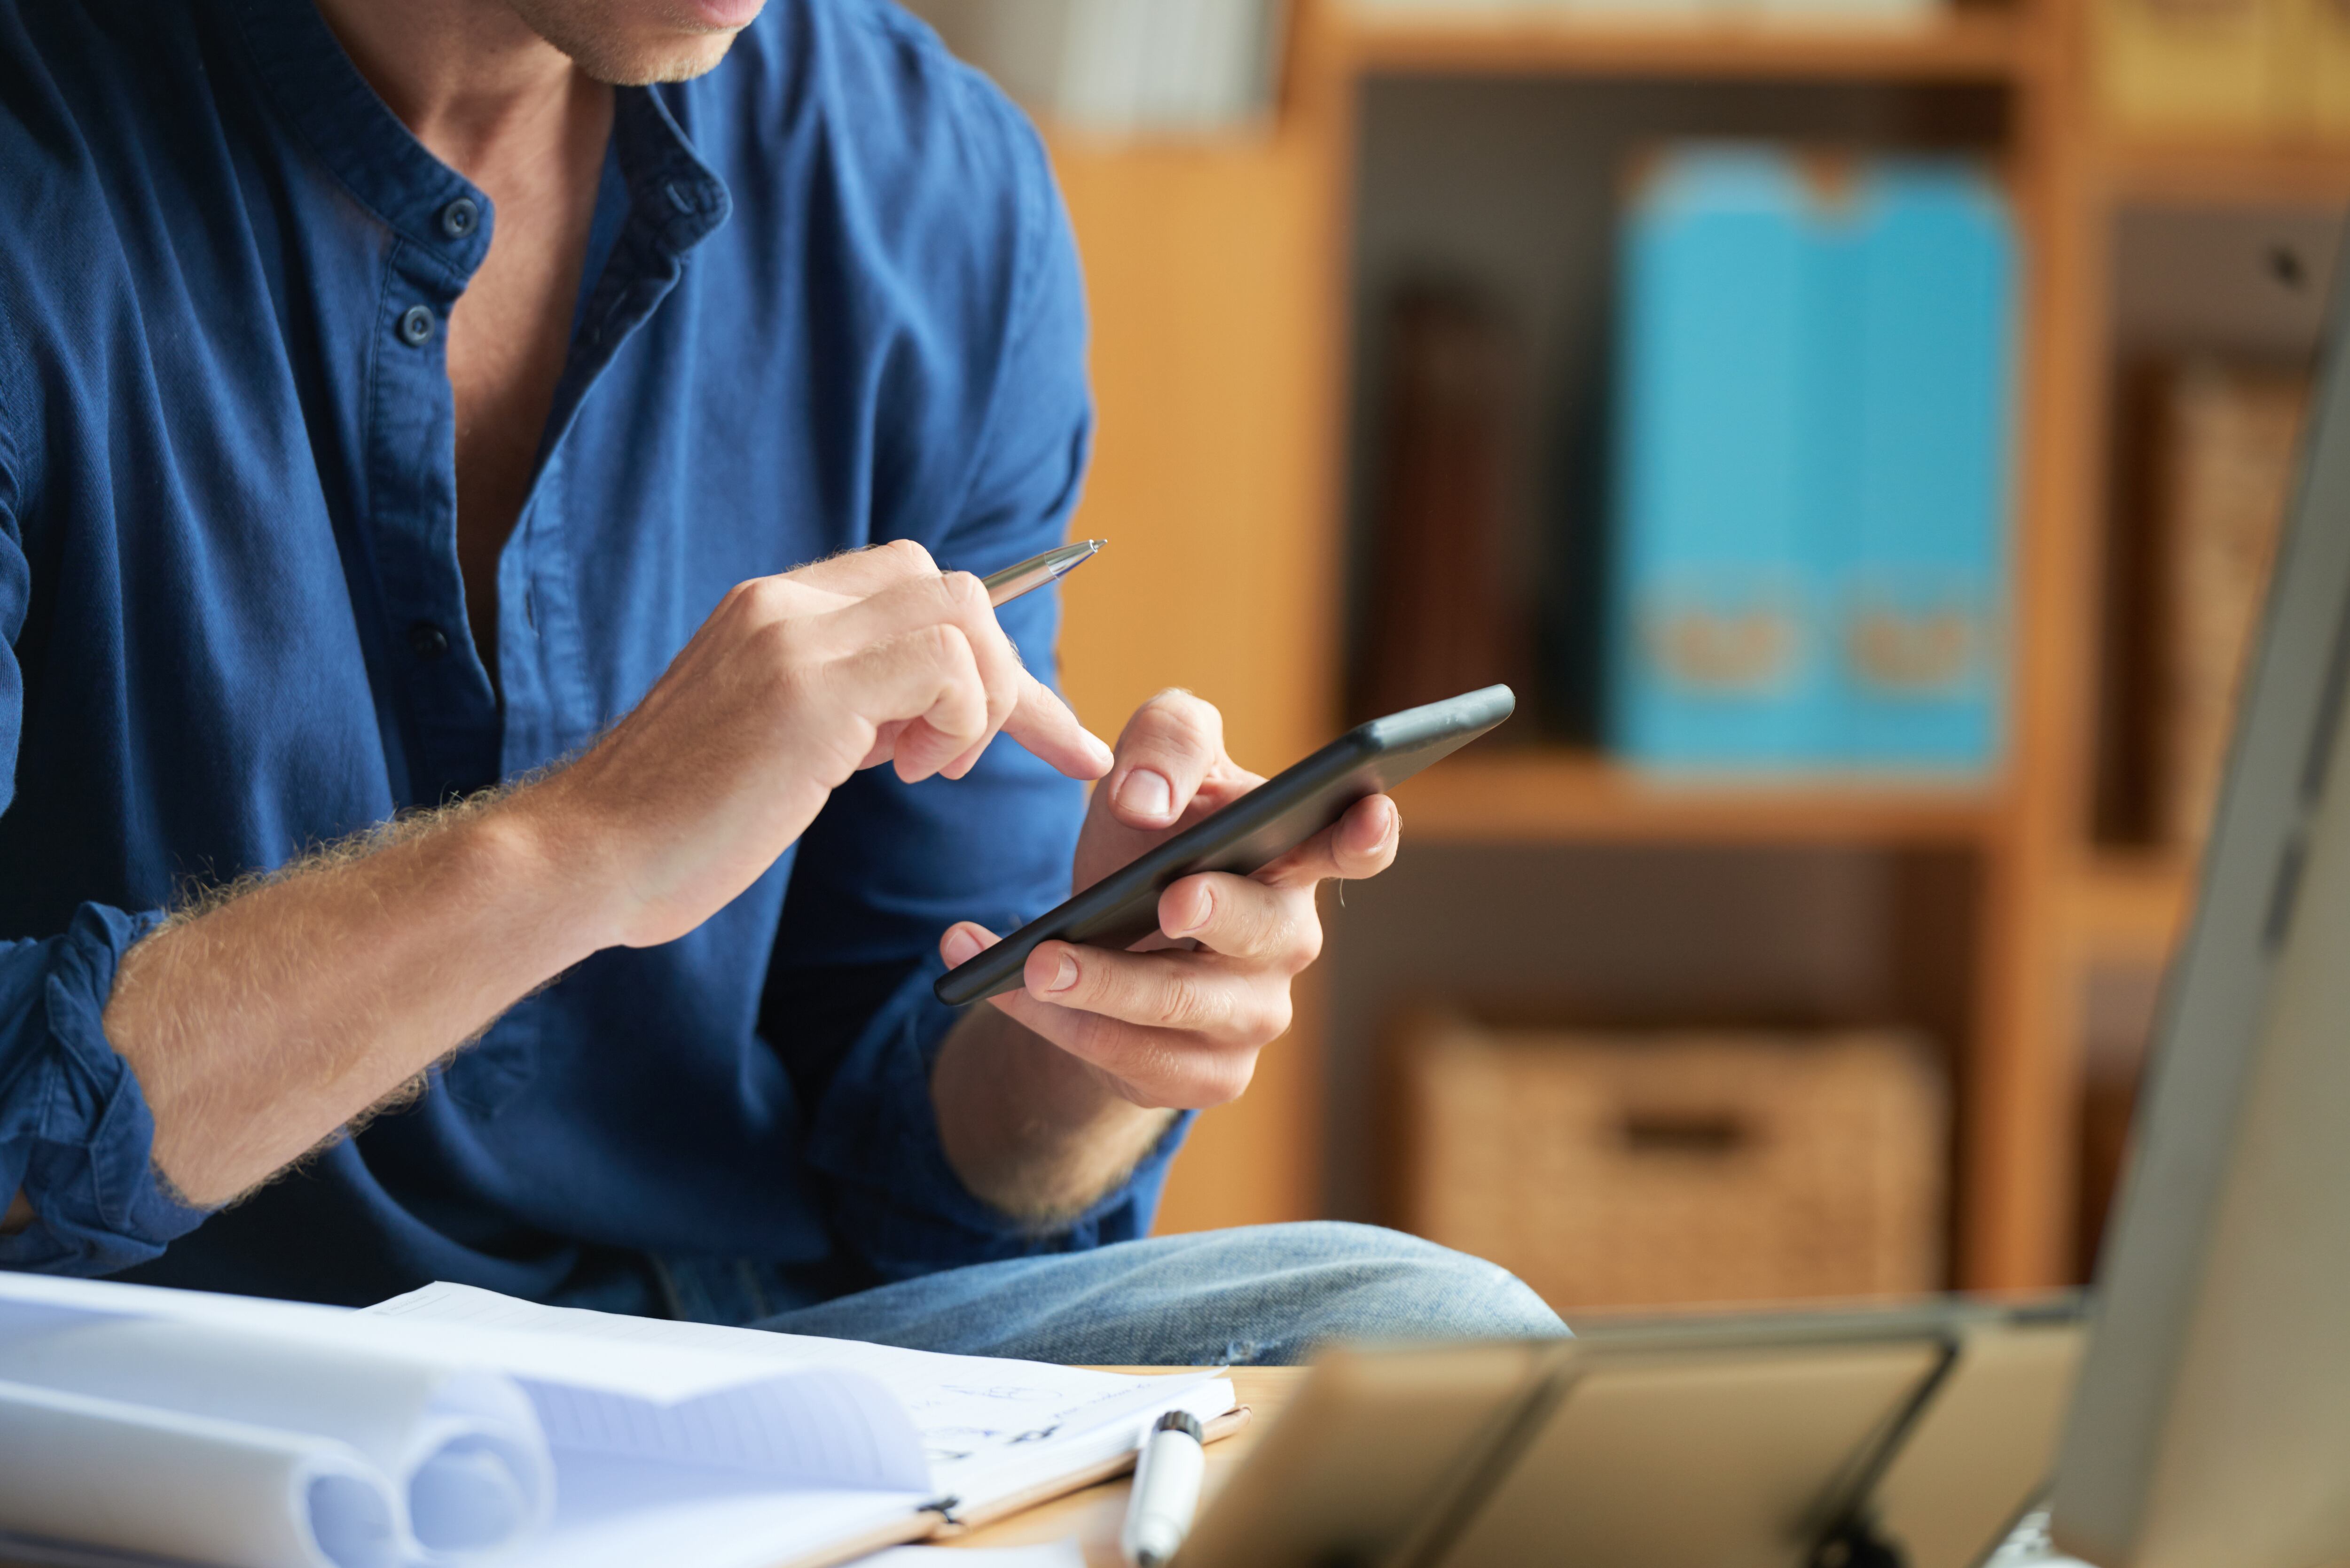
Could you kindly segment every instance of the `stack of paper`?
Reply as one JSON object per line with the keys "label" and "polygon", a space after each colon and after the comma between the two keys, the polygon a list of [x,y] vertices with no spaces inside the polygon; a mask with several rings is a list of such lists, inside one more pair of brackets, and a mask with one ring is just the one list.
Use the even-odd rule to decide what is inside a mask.
{"label": "stack of paper", "polygon": [[1545,17],[1619,23],[1740,20],[1825,23],[1919,23],[1947,13],[1949,0],[1351,0],[1351,9],[1369,16],[1429,21],[1471,18],[1482,21],[1521,17]]}
{"label": "stack of paper", "polygon": [[365,1313],[99,1282],[0,1276],[0,1556],[84,1562],[101,1552],[254,1568],[376,1568],[495,1560],[522,1568],[672,1562],[760,1568],[923,1537],[951,1511],[982,1515],[1087,1480],[1130,1452],[1151,1418],[1177,1407],[1209,1419],[1232,1408],[1230,1383],[1211,1376],[1143,1377],[548,1309],[459,1286],[434,1286]]}
{"label": "stack of paper", "polygon": [[1206,132],[1263,120],[1270,112],[1285,7],[1273,0],[910,0],[910,7],[934,26],[950,48],[993,77],[1003,89],[1048,121],[1075,130],[1116,135]]}

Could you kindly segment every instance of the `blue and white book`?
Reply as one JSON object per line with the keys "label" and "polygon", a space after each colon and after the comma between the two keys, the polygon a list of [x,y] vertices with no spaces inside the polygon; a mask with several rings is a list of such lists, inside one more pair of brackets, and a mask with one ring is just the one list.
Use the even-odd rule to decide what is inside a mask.
{"label": "blue and white book", "polygon": [[1668,772],[1987,771],[1999,755],[2005,659],[2013,243],[2002,198],[1987,174],[1956,161],[1890,160],[1816,173],[1791,151],[1765,146],[1692,145],[1661,155],[1640,187],[1623,235],[1607,702],[1610,745],[1632,763]]}
{"label": "blue and white book", "polygon": [[2009,623],[2006,523],[2010,504],[2014,247],[2005,203],[1993,182],[1980,170],[1955,161],[1877,163],[1863,176],[1850,248],[1852,361],[1850,528],[1838,585],[1837,674],[1846,726],[1841,753],[1861,767],[1985,772],[2001,753]]}
{"label": "blue and white book", "polygon": [[1821,246],[1812,201],[1794,161],[1768,149],[1706,146],[1666,154],[1649,172],[1627,217],[1623,241],[1607,714],[1611,746],[1625,758],[1657,766],[1787,768],[1818,762],[1830,743],[1832,672],[1825,632],[1830,588],[1816,546],[1820,452]]}

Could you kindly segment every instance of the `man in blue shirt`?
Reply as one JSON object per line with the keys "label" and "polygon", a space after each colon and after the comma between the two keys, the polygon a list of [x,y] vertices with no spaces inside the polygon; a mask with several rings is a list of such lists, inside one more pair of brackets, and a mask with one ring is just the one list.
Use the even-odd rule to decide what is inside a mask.
{"label": "man in blue shirt", "polygon": [[1060,539],[1088,448],[1080,285],[1066,222],[1035,135],[993,90],[880,1],[558,0],[0,0],[0,1264],[357,1303],[444,1278],[546,1300],[1080,1360],[1281,1359],[1332,1332],[1543,1332],[1556,1321],[1501,1271],[1375,1231],[1316,1226],[1140,1242],[1188,1110],[1239,1095],[1318,943],[1315,886],[1386,867],[1399,824],[1381,797],[1260,878],[1195,877],[1162,899],[1159,951],[1040,948],[1020,992],[958,1018],[929,996],[944,966],[1257,782],[1224,756],[1213,709],[1180,692],[1145,705],[1110,752],[1051,690],[1052,596],[991,612],[973,577]]}

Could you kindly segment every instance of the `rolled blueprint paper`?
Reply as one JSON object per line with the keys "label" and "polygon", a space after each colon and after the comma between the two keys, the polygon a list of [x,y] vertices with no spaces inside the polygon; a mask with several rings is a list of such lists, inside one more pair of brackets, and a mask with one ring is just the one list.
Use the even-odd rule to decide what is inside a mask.
{"label": "rolled blueprint paper", "polygon": [[0,1379],[344,1444],[387,1480],[392,1495],[393,1562],[449,1564],[509,1546],[543,1528],[554,1511],[554,1467],[536,1413],[522,1389],[503,1375],[454,1368],[403,1356],[303,1342],[236,1328],[158,1319],[103,1318],[0,1337]]}
{"label": "rolled blueprint paper", "polygon": [[0,1384],[0,1529],[24,1535],[160,1557],[261,1568],[395,1568],[400,1555],[395,1497],[383,1473],[348,1445],[329,1439],[15,1383]]}

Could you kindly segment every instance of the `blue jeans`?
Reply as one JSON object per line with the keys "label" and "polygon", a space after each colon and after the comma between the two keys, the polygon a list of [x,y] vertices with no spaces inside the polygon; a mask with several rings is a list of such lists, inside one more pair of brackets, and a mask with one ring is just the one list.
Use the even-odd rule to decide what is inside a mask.
{"label": "blue jeans", "polygon": [[[1093,1365],[1287,1365],[1332,1341],[1557,1336],[1568,1330],[1529,1288],[1497,1266],[1395,1231],[1362,1225],[1311,1221],[1156,1238],[1075,1251],[953,1269],[764,1317],[755,1327],[946,1352]],[[695,1280],[672,1280],[691,1293]]]}

